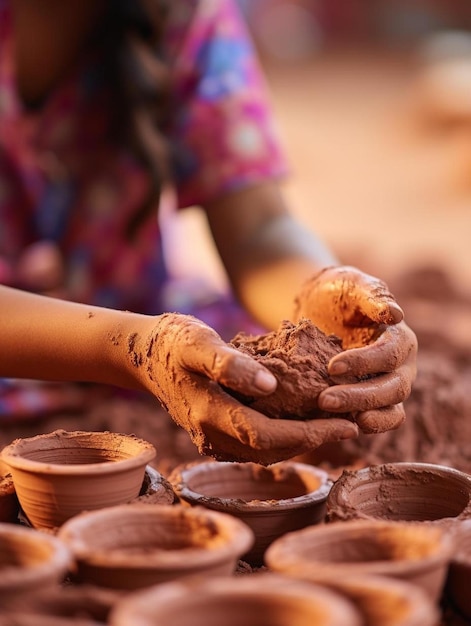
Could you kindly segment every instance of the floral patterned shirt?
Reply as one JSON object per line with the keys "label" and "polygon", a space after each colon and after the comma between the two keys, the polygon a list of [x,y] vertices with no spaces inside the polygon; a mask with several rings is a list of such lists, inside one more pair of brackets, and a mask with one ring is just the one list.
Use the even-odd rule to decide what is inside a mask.
{"label": "floral patterned shirt", "polygon": [[[152,313],[161,312],[160,290],[167,277],[160,239],[159,225],[154,214],[132,243],[126,241],[124,230],[134,212],[141,206],[149,184],[147,173],[130,152],[110,144],[108,111],[113,102],[100,63],[86,59],[50,96],[38,113],[25,110],[15,88],[15,70],[11,53],[13,40],[9,0],[0,0],[0,258],[5,263],[15,263],[21,250],[37,240],[51,240],[58,244],[66,262],[68,293],[73,300]],[[265,179],[282,175],[286,168],[268,102],[266,87],[247,31],[236,2],[229,0],[174,0],[164,43],[164,50],[171,69],[174,99],[178,104],[169,137],[175,156],[174,171],[176,198],[180,208],[201,204],[217,196]]]}
{"label": "floral patterned shirt", "polygon": [[[169,280],[156,211],[139,230],[132,242],[124,236],[130,217],[140,208],[149,188],[149,176],[130,151],[109,142],[109,114],[113,99],[97,55],[85,59],[50,95],[39,110],[27,110],[16,91],[13,52],[13,33],[10,0],[0,0],[0,282],[15,265],[24,249],[38,241],[49,240],[59,248],[65,263],[67,296],[76,301],[152,314],[168,310],[163,295]],[[176,202],[179,208],[202,204],[222,194],[287,173],[286,163],[273,121],[266,87],[251,41],[235,0],[173,0],[171,14],[164,40],[164,51],[171,71],[175,102],[179,102],[168,138],[175,154],[174,173]],[[0,415],[29,415],[72,404],[54,389],[47,395],[48,387],[0,380]],[[213,308],[200,317],[217,328],[217,311]]]}

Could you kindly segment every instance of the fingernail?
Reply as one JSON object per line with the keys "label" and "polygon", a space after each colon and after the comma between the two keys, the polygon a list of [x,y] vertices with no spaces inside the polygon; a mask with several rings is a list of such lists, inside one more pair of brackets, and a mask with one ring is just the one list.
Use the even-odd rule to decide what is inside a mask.
{"label": "fingernail", "polygon": [[339,408],[341,408],[341,404],[339,400],[335,396],[329,395],[328,396],[327,394],[322,396],[321,408],[325,410],[335,410]]}
{"label": "fingernail", "polygon": [[332,363],[333,364],[329,367],[329,371],[331,375],[341,375],[345,374],[348,370],[348,364],[343,361],[339,361]]}
{"label": "fingernail", "polygon": [[258,370],[255,376],[254,383],[257,388],[262,391],[272,391],[275,389],[277,382],[275,376],[266,370]]}
{"label": "fingernail", "polygon": [[404,317],[404,313],[402,309],[398,304],[394,302],[389,304],[389,312],[391,317],[393,321],[393,323],[398,323],[402,321]]}
{"label": "fingernail", "polygon": [[342,434],[341,439],[350,439],[358,436],[359,432],[358,433],[358,428],[353,424],[351,424],[349,428],[345,429],[345,430]]}

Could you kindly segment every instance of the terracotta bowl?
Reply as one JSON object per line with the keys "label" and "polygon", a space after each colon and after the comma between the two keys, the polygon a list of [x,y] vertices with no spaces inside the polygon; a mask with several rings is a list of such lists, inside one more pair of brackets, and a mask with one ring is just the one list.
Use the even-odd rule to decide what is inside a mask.
{"label": "terracotta bowl", "polygon": [[447,594],[456,608],[467,618],[471,620],[471,533],[471,520],[465,520],[457,525],[454,530],[455,550],[451,560],[447,584]]}
{"label": "terracotta bowl", "polygon": [[441,596],[454,545],[451,535],[443,528],[439,526],[401,522],[370,520],[352,520],[314,526],[290,533],[280,538],[269,547],[265,555],[265,561],[270,570],[304,577],[311,575],[343,578],[348,575],[362,576],[369,574],[376,574],[398,578],[411,582],[423,588],[435,602]]}
{"label": "terracotta bowl", "polygon": [[5,615],[11,619],[10,626],[24,623],[33,626],[37,624],[32,620],[42,618],[41,625],[49,617],[51,626],[56,626],[57,621],[61,619],[70,625],[76,625],[84,620],[89,620],[84,623],[96,625],[108,623],[108,618],[112,608],[122,596],[122,592],[85,585],[61,585],[45,590],[32,590],[26,597],[25,594],[5,600],[2,604],[0,611],[0,618]]}
{"label": "terracotta bowl", "polygon": [[59,616],[39,615],[33,615],[27,612],[25,613],[17,613],[13,615],[0,615],[0,626],[105,626],[107,625],[88,618],[80,618],[82,617],[72,618]]}
{"label": "terracotta bowl", "polygon": [[30,528],[8,523],[0,523],[0,606],[4,604],[4,600],[20,594],[23,598],[28,591],[44,590],[60,583],[64,578],[74,562],[70,551],[64,543],[54,536]]}
{"label": "terracotta bowl", "polygon": [[241,555],[245,553],[253,541],[252,531],[243,523],[229,515],[199,507],[191,508],[178,505],[173,506],[136,503],[117,506],[80,514],[66,522],[58,531],[58,536],[71,550],[76,560],[77,569],[74,577],[77,581],[114,589],[136,589],[187,576],[198,575],[213,576],[233,573]]}
{"label": "terracotta bowl", "polygon": [[116,605],[110,615],[110,626],[154,626],[168,624],[175,626],[213,626],[221,624],[231,626],[363,626],[361,617],[353,604],[340,595],[324,587],[263,573],[254,575],[193,582],[168,583],[158,588],[154,587],[143,592],[130,594]]}
{"label": "terracotta bowl", "polygon": [[341,594],[354,603],[362,615],[364,626],[435,626],[439,623],[440,613],[436,604],[419,586],[405,580],[379,575],[346,576],[330,575],[312,570],[302,576],[293,573],[294,578],[326,586]]}
{"label": "terracotta bowl", "polygon": [[252,548],[242,558],[255,567],[263,563],[263,556],[267,547],[277,538],[287,532],[322,522],[325,516],[326,502],[332,483],[327,473],[320,469],[310,465],[289,461],[280,462],[266,467],[252,463],[210,462],[191,463],[178,468],[169,477],[175,492],[182,502],[192,505],[201,505],[207,508],[226,512],[244,521],[254,532],[255,542]]}
{"label": "terracotta bowl", "polygon": [[372,466],[355,471],[345,471],[333,485],[327,501],[327,521],[354,519],[377,519],[420,522],[424,521],[448,525],[458,520],[471,517],[471,476],[453,468],[435,464],[399,462]]}
{"label": "terracotta bowl", "polygon": [[1,451],[1,459],[9,467],[20,505],[30,524],[37,529],[50,529],[58,527],[68,519],[84,510],[92,510],[129,501],[138,496],[142,485],[147,464],[155,458],[156,450],[151,444],[132,435],[104,432],[68,431],[58,430],[52,433],[16,440]]}
{"label": "terracotta bowl", "polygon": [[6,522],[9,523],[13,523],[17,521],[19,510],[19,504],[9,467],[0,460],[0,523]]}

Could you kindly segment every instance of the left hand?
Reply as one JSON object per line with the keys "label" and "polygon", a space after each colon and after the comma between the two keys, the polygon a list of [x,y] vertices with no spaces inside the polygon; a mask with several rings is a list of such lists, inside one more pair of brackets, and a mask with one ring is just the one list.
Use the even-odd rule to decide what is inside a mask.
{"label": "left hand", "polygon": [[337,384],[326,389],[319,395],[319,407],[332,413],[358,412],[355,421],[364,433],[375,433],[393,429],[401,425],[406,418],[402,402],[409,396],[416,376],[417,339],[414,333],[403,321],[403,312],[384,282],[353,267],[342,266],[328,268],[308,281],[296,300],[295,319],[307,317],[326,334],[334,334],[341,339],[344,351],[330,360],[328,371],[331,377]]}

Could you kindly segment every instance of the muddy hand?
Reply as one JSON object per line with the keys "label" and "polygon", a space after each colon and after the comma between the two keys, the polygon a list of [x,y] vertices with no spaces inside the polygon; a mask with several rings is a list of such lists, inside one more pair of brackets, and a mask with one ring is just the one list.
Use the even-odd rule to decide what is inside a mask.
{"label": "muddy hand", "polygon": [[295,302],[295,320],[306,317],[312,320],[325,334],[334,334],[342,339],[343,348],[347,349],[366,345],[375,339],[381,332],[385,325],[398,324],[403,318],[403,312],[384,282],[353,267],[347,266],[327,268],[306,282]]}
{"label": "muddy hand", "polygon": [[276,380],[270,372],[249,356],[226,344],[213,329],[189,315],[166,314],[157,318],[157,323],[141,346],[138,341],[132,346],[131,356],[145,366],[139,368],[147,378],[146,387],[155,394],[174,420],[187,431],[200,453],[223,460],[251,461],[268,464],[297,455],[317,447],[325,442],[354,437],[359,433],[356,425],[342,419],[319,420],[315,423],[271,419],[243,405],[224,391],[223,386],[247,395],[263,395],[271,393],[276,387]]}
{"label": "muddy hand", "polygon": [[296,301],[297,315],[309,316],[324,332],[335,334],[341,338],[345,351],[334,357],[329,364],[329,374],[337,384],[322,392],[319,398],[319,405],[322,409],[337,413],[348,411],[357,412],[356,422],[364,433],[382,432],[396,428],[402,424],[405,418],[403,402],[410,394],[416,375],[417,339],[414,333],[403,320],[403,312],[384,283],[378,279],[351,267],[328,268],[307,283],[303,292]]}

